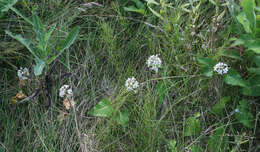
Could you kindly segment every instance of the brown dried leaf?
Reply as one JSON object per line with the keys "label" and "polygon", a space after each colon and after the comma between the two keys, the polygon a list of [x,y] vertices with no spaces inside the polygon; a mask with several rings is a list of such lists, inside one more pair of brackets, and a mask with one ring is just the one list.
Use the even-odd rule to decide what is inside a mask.
{"label": "brown dried leaf", "polygon": [[14,95],[12,98],[11,96],[10,103],[11,104],[15,104],[17,101],[17,99]]}
{"label": "brown dried leaf", "polygon": [[67,115],[68,114],[64,111],[61,111],[59,115],[58,116],[58,120],[60,121],[64,121]]}
{"label": "brown dried leaf", "polygon": [[65,100],[64,98],[63,104],[68,111],[71,107],[70,101],[67,97]]}
{"label": "brown dried leaf", "polygon": [[24,95],[22,91],[19,91],[16,95],[15,97],[20,100],[26,98],[27,96],[25,94]]}

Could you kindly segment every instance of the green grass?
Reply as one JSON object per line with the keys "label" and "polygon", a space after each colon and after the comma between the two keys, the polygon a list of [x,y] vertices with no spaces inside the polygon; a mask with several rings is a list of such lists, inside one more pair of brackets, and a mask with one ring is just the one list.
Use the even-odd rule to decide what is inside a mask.
{"label": "green grass", "polygon": [[[43,89],[37,97],[25,103],[9,105],[10,98],[22,89],[26,95],[32,94],[39,83],[44,81],[44,76],[36,78],[33,74],[34,59],[23,46],[5,34],[3,30],[9,30],[27,37],[33,37],[31,26],[10,10],[1,20],[0,43],[0,125],[0,151],[99,151],[130,151],[143,152],[170,151],[168,143],[175,139],[178,151],[188,151],[189,147],[199,146],[203,152],[212,152],[211,145],[207,142],[215,135],[216,130],[223,127],[224,132],[217,142],[223,140],[226,145],[226,151],[256,151],[259,146],[259,99],[244,97],[239,92],[239,88],[227,86],[219,75],[210,79],[202,75],[197,61],[198,57],[207,56],[214,57],[220,49],[228,45],[229,36],[236,33],[232,28],[232,19],[226,6],[215,5],[207,1],[201,1],[200,5],[196,10],[196,6],[200,3],[194,1],[194,8],[186,7],[194,13],[188,13],[181,7],[193,1],[173,1],[173,8],[167,8],[167,13],[162,14],[166,21],[162,21],[148,10],[145,16],[130,12],[125,12],[122,8],[131,5],[130,0],[123,3],[119,0],[111,1],[96,1],[104,7],[95,6],[91,9],[83,6],[86,1],[65,1],[55,0],[34,1],[24,0],[25,3],[19,2],[14,6],[31,20],[33,8],[37,10],[38,15],[47,27],[57,22],[57,26],[53,39],[64,39],[64,33],[68,33],[76,25],[81,26],[80,35],[74,44],[61,55],[53,65],[54,69],[52,73],[53,84],[51,96],[52,100],[51,107],[46,109],[47,101],[46,91]],[[91,116],[87,113],[103,98],[109,99],[115,105],[122,103],[121,109],[127,109],[130,114],[130,120],[128,126],[124,128],[111,118],[104,118]],[[250,129],[238,122],[233,113],[242,98],[247,98],[250,109],[254,116],[254,128]],[[64,84],[72,85],[76,107],[66,111],[58,94],[59,89]],[[199,121],[201,130],[197,135],[185,137],[185,122],[190,117],[194,117],[197,113],[201,115],[195,118]],[[164,66],[156,74],[147,68],[146,61],[152,54],[159,54]],[[133,75],[139,82],[143,84],[137,93],[123,93],[125,80]],[[20,67],[29,67],[31,74],[31,80],[26,82],[26,87],[18,88],[17,69]],[[229,95],[231,99],[225,107],[223,115],[212,115],[212,108],[221,98]],[[166,86],[166,93],[161,104],[157,93],[156,86],[160,81]],[[61,79],[61,75],[69,72],[75,74],[76,78],[68,77]],[[213,17],[217,18],[225,10],[225,15],[217,22],[212,21]],[[59,115],[63,111],[67,112],[65,120],[60,121]],[[224,58],[221,60],[236,66],[236,61]],[[85,12],[78,11],[77,7],[86,8]],[[219,152],[225,151],[219,144]],[[204,43],[208,47],[205,49],[201,48]],[[217,26],[217,31],[211,30]],[[153,8],[158,11],[158,7]]]}

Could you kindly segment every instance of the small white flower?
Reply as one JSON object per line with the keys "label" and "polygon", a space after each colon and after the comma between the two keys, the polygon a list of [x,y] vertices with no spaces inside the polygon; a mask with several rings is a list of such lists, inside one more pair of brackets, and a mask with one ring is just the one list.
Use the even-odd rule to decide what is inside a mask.
{"label": "small white flower", "polygon": [[23,68],[21,66],[17,73],[19,78],[19,79],[23,79],[24,80],[28,79],[29,75],[29,71],[28,68]]}
{"label": "small white flower", "polygon": [[63,85],[59,90],[59,95],[60,97],[64,97],[65,95],[69,97],[71,97],[73,93],[72,90],[69,85]]}
{"label": "small white flower", "polygon": [[125,83],[125,86],[128,91],[134,91],[136,94],[137,90],[137,89],[139,86],[138,80],[137,82],[136,80],[133,76],[132,78],[128,78]]}
{"label": "small white flower", "polygon": [[239,109],[235,109],[235,112],[238,112],[236,113],[240,112]]}
{"label": "small white flower", "polygon": [[158,68],[161,68],[162,64],[162,62],[160,58],[159,59],[158,55],[153,55],[149,57],[147,61],[148,68],[151,68],[149,69],[156,71],[154,72],[158,73]]}
{"label": "small white flower", "polygon": [[207,44],[203,43],[201,47],[203,48],[201,49],[207,50]]}
{"label": "small white flower", "polygon": [[220,62],[214,66],[214,72],[215,70],[218,74],[222,75],[227,73],[228,71],[228,65],[224,63]]}

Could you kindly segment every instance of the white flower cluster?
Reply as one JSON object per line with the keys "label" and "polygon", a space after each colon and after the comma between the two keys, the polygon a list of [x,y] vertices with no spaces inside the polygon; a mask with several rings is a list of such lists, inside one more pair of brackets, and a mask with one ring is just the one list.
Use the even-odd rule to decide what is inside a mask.
{"label": "white flower cluster", "polygon": [[63,85],[59,90],[59,95],[60,97],[64,97],[66,94],[67,97],[71,97],[73,93],[72,90],[69,85]]}
{"label": "white flower cluster", "polygon": [[24,80],[28,79],[29,73],[29,72],[28,68],[23,68],[21,66],[17,73],[19,78],[20,79]]}
{"label": "white flower cluster", "polygon": [[158,73],[158,68],[161,68],[162,61],[161,60],[158,56],[159,55],[153,55],[149,57],[147,61],[147,64],[150,69],[156,71],[154,72]]}
{"label": "white flower cluster", "polygon": [[132,78],[128,78],[125,83],[125,86],[128,91],[134,91],[136,94],[137,90],[137,89],[139,86],[138,80],[137,82],[136,80],[133,76]]}
{"label": "white flower cluster", "polygon": [[214,66],[214,72],[215,70],[218,74],[222,75],[227,73],[228,71],[228,65],[224,63],[220,62]]}

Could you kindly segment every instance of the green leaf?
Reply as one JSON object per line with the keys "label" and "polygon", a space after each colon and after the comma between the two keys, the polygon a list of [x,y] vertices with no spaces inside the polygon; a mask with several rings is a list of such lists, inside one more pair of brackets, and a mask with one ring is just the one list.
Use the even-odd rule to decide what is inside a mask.
{"label": "green leaf", "polygon": [[252,33],[250,26],[250,23],[246,16],[247,15],[243,12],[241,13],[236,17],[239,23],[241,23],[243,25],[244,29],[247,33]]}
{"label": "green leaf", "polygon": [[11,7],[17,3],[19,1],[17,0],[1,0],[0,3],[0,12],[7,12],[10,8]]}
{"label": "green leaf", "polygon": [[47,60],[47,64],[49,64],[54,61],[57,57],[61,55],[65,49],[67,49],[73,44],[77,37],[79,33],[80,28],[81,27],[77,26],[76,27],[75,26],[64,41],[63,40],[62,46],[59,50],[58,48],[59,53],[55,56],[53,56],[49,59]]}
{"label": "green leaf", "polygon": [[36,37],[38,41],[42,42],[43,44],[45,43],[41,41],[44,41],[44,38],[46,33],[45,28],[39,17],[35,14],[33,16],[33,27],[35,34],[36,32]]}
{"label": "green leaf", "polygon": [[240,45],[244,45],[245,44],[245,40],[243,39],[236,39],[231,45],[231,47],[234,47]]}
{"label": "green leaf", "polygon": [[32,25],[32,22],[26,17],[16,9],[13,7],[18,1],[19,0],[1,0],[0,3],[0,17],[4,15],[4,13],[8,11],[9,9],[11,10],[21,17],[27,22]]}
{"label": "green leaf", "polygon": [[245,126],[249,128],[253,128],[254,126],[254,118],[252,114],[248,111],[248,105],[246,100],[242,100],[241,102],[240,100],[240,103],[235,114],[236,119]]}
{"label": "green leaf", "polygon": [[228,137],[224,135],[225,133],[225,128],[223,127],[219,127],[221,128],[217,128],[215,134],[212,134],[209,138],[208,143],[209,147],[208,145],[210,151],[213,152],[225,152],[229,149],[227,149],[228,145]]}
{"label": "green leaf", "polygon": [[153,14],[162,20],[164,20],[164,19],[159,13],[154,10],[149,6],[148,7]]}
{"label": "green leaf", "polygon": [[100,101],[94,108],[90,110],[89,114],[95,116],[104,117],[108,117],[112,116],[112,115],[114,112],[114,110],[109,100],[108,99],[104,99]]}
{"label": "green leaf", "polygon": [[143,15],[145,14],[145,10],[143,9],[139,9],[134,6],[130,6],[128,7],[124,7],[125,12],[126,11],[139,13]]}
{"label": "green leaf", "polygon": [[213,69],[213,67],[210,67],[206,66],[202,68],[202,74],[208,77],[212,77],[214,72]]}
{"label": "green leaf", "polygon": [[116,116],[116,118],[115,118],[118,124],[123,125],[121,126],[125,128],[129,123],[129,115],[130,115],[128,111],[127,110],[123,110],[122,112],[119,111]]}
{"label": "green leaf", "polygon": [[36,61],[36,66],[34,68],[34,72],[35,76],[37,76],[41,75],[43,70],[45,66],[46,65],[44,61],[40,60],[36,60],[38,59],[34,60]]}
{"label": "green leaf", "polygon": [[15,35],[9,31],[6,30],[5,33],[6,31],[6,35],[7,34],[21,43],[27,48],[34,57],[35,59],[40,60],[39,58],[35,53],[31,47],[30,48],[31,41],[27,39],[25,39],[19,34],[20,35]]}
{"label": "green leaf", "polygon": [[254,40],[254,41],[248,43],[247,45],[249,50],[251,50],[258,54],[260,53],[260,43],[259,42]]}
{"label": "green leaf", "polygon": [[230,69],[226,75],[224,77],[224,82],[227,84],[235,86],[247,87],[246,83],[244,81],[240,75],[239,74],[239,73],[232,69]]}
{"label": "green leaf", "polygon": [[255,5],[255,0],[243,0],[241,3],[242,9],[243,7],[243,12],[244,12],[247,18],[250,23],[251,30],[254,32],[256,27],[256,16],[254,11]]}
{"label": "green leaf", "polygon": [[137,7],[137,8],[142,9],[146,8],[145,7],[144,3],[139,0],[133,0],[135,3]]}
{"label": "green leaf", "polygon": [[67,49],[73,44],[77,37],[79,33],[80,28],[81,27],[78,26],[74,27],[67,37],[63,42],[62,48],[59,50],[61,52],[66,49]]}
{"label": "green leaf", "polygon": [[259,75],[255,75],[255,76],[250,78],[247,80],[248,86],[248,87],[241,88],[243,89],[241,91],[243,95],[250,96],[260,96],[260,77]]}
{"label": "green leaf", "polygon": [[213,68],[215,64],[215,61],[210,58],[206,57],[201,57],[197,58],[197,59],[199,63],[200,63],[202,67],[202,71],[203,75],[207,76],[208,77],[212,77],[213,75]]}
{"label": "green leaf", "polygon": [[257,75],[260,75],[260,68],[249,68],[249,72],[253,73]]}
{"label": "green leaf", "polygon": [[260,67],[260,56],[255,56],[253,60],[258,67]]}
{"label": "green leaf", "polygon": [[199,134],[201,129],[199,121],[195,118],[193,117],[189,117],[184,124],[184,136],[194,136]]}
{"label": "green leaf", "polygon": [[198,62],[202,65],[210,67],[214,67],[214,66],[216,62],[211,59],[212,58],[204,57],[200,57],[196,59],[198,60]]}
{"label": "green leaf", "polygon": [[176,145],[176,141],[174,140],[170,140],[168,144],[168,149],[169,147],[170,152],[178,152]]}
{"label": "green leaf", "polygon": [[228,97],[224,97],[219,100],[221,101],[219,101],[214,105],[212,109],[212,113],[216,114],[217,115],[222,115],[223,113],[224,108],[225,108],[228,101],[230,101],[230,96],[226,96]]}
{"label": "green leaf", "polygon": [[161,105],[162,104],[165,97],[167,93],[167,84],[165,82],[161,81],[159,82],[158,82],[155,88],[157,95],[159,99],[159,104]]}
{"label": "green leaf", "polygon": [[193,145],[189,148],[191,152],[203,152],[202,148],[198,145]]}
{"label": "green leaf", "polygon": [[240,55],[239,51],[235,50],[221,50],[219,53],[219,55],[231,58],[240,60],[244,60],[240,57]]}
{"label": "green leaf", "polygon": [[44,40],[46,43],[45,47],[44,47],[47,52],[48,53],[46,53],[48,57],[50,53],[50,50],[52,49],[47,49],[48,43],[51,36],[56,27],[56,24],[55,24],[51,26],[47,34],[45,35]]}

